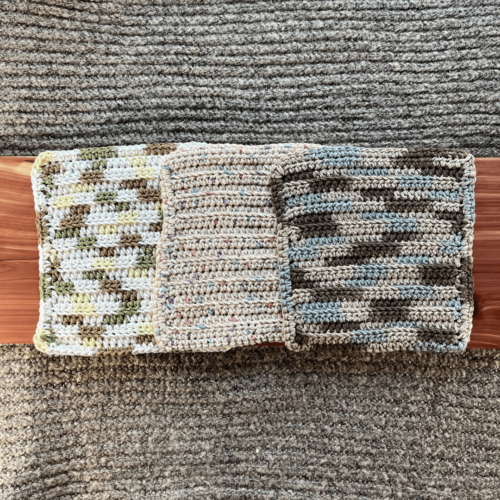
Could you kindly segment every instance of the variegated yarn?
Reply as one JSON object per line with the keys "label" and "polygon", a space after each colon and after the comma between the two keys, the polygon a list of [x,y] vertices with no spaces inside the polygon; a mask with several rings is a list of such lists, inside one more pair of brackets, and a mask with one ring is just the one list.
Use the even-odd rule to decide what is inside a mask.
{"label": "variegated yarn", "polygon": [[179,148],[167,158],[161,177],[162,194],[166,204],[164,228],[158,248],[158,271],[154,301],[154,321],[161,346],[168,350],[225,350],[233,347],[282,340],[282,324],[276,242],[276,220],[273,210],[269,185],[269,173],[272,165],[279,165],[300,146],[277,145],[260,146],[190,144]]}
{"label": "variegated yarn", "polygon": [[291,144],[262,146],[186,143],[97,148],[41,154],[34,164],[32,177],[40,245],[41,313],[34,344],[45,353],[82,355],[139,353],[165,351],[214,351],[267,342],[285,342],[290,349],[304,349],[318,343],[359,343],[371,350],[415,349],[456,351],[465,349],[470,336],[473,310],[472,252],[475,172],[473,158],[469,153],[440,148],[406,149],[378,149]]}
{"label": "variegated yarn", "polygon": [[472,255],[475,169],[472,155],[464,152],[438,148],[420,149],[375,149],[352,147],[313,147],[303,152],[302,157],[273,168],[271,184],[278,225],[282,299],[286,343],[291,348],[302,349],[317,343],[362,343],[371,350],[391,350],[402,349],[456,351],[465,349],[471,333],[473,306]]}
{"label": "variegated yarn", "polygon": [[35,161],[32,172],[32,183],[35,201],[40,257],[40,317],[34,341],[37,348],[48,354],[92,355],[158,352],[151,319],[152,307],[151,296],[156,264],[156,246],[161,233],[162,213],[159,185],[159,170],[167,154],[176,148],[171,143],[119,147],[111,147],[42,153]]}

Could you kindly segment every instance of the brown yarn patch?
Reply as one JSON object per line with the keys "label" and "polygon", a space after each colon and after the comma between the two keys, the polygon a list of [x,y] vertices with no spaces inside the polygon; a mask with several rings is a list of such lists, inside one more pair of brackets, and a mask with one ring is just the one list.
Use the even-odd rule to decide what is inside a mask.
{"label": "brown yarn patch", "polygon": [[45,217],[48,213],[47,209],[43,208],[40,212],[36,212],[35,224],[37,229],[38,239],[38,244],[43,244],[48,235],[48,225]]}
{"label": "brown yarn patch", "polygon": [[59,163],[55,162],[56,163],[51,163],[42,167],[44,176],[48,176],[57,174],[61,173],[62,169],[61,165]]}
{"label": "brown yarn patch", "polygon": [[155,223],[151,223],[150,226],[150,231],[153,232],[161,232],[162,230],[162,222],[159,222]]}
{"label": "brown yarn patch", "polygon": [[65,326],[82,325],[84,321],[84,316],[82,315],[65,315],[61,316],[61,323]]}
{"label": "brown yarn patch", "polygon": [[141,188],[136,191],[137,197],[141,202],[153,202],[160,201],[161,199],[160,189],[153,189]]}
{"label": "brown yarn patch", "polygon": [[104,177],[104,172],[101,170],[94,170],[96,171],[92,171],[82,172],[80,175],[80,181],[84,183],[93,183],[100,182]]}
{"label": "brown yarn patch", "polygon": [[100,283],[100,290],[107,292],[117,292],[121,290],[121,282],[118,280],[103,279]]}
{"label": "brown yarn patch", "polygon": [[116,249],[113,247],[103,247],[99,249],[100,255],[100,257],[114,257]]}
{"label": "brown yarn patch", "polygon": [[123,189],[128,189],[126,190],[135,189],[147,189],[147,179],[128,179],[130,180],[125,180],[121,181],[120,186]]}
{"label": "brown yarn patch", "polygon": [[122,292],[122,301],[125,302],[137,302],[138,300],[137,290],[127,290]]}
{"label": "brown yarn patch", "polygon": [[80,325],[79,330],[79,334],[83,337],[98,337],[106,333],[106,330],[104,326],[86,326]]}
{"label": "brown yarn patch", "polygon": [[127,248],[128,247],[132,247],[136,246],[141,242],[142,238],[141,234],[135,233],[137,234],[128,234],[122,233],[121,237],[118,243],[119,246]]}
{"label": "brown yarn patch", "polygon": [[147,145],[145,149],[145,154],[149,156],[150,155],[165,155],[171,153],[177,149],[177,144],[171,143],[153,143]]}

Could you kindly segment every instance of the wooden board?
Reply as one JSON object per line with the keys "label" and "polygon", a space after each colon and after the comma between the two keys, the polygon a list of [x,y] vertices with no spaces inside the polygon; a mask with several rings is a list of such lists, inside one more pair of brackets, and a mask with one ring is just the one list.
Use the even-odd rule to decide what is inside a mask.
{"label": "wooden board", "polygon": [[[31,343],[38,317],[39,298],[38,283],[38,250],[30,172],[34,157],[0,157],[1,180],[0,185],[0,343]],[[473,252],[474,261],[475,299],[476,309],[473,324],[473,330],[469,348],[500,348],[500,158],[476,159],[477,178],[476,189],[476,221]]]}
{"label": "wooden board", "polygon": [[474,261],[473,267],[475,310],[471,340],[468,348],[493,348],[500,349],[500,158],[479,158],[475,160],[477,174],[475,194],[476,200],[476,219],[474,231],[473,257]]}

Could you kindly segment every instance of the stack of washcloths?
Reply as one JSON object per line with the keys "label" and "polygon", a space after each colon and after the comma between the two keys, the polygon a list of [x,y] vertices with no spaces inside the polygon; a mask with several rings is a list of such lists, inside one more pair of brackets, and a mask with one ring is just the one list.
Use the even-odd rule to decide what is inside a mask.
{"label": "stack of washcloths", "polygon": [[40,318],[34,341],[37,349],[52,355],[114,355],[180,351],[223,351],[234,347],[276,342],[296,351],[327,343],[356,343],[370,350],[420,350],[459,351],[466,348],[472,327],[473,299],[472,262],[475,169],[473,157],[466,152],[440,148],[404,149],[377,149],[296,144],[254,146],[225,144],[171,143],[41,153],[34,164],[32,174],[40,252]]}

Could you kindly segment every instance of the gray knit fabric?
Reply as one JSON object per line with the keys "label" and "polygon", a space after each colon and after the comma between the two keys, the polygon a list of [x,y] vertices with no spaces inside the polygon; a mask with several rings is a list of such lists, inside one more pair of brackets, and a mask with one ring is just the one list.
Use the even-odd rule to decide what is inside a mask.
{"label": "gray knit fabric", "polygon": [[499,83],[500,21],[498,0],[332,1],[237,1],[231,0],[183,1],[123,0],[104,2],[73,0],[2,0],[0,6],[2,22],[0,30],[0,154],[37,154],[41,151],[151,142],[190,141],[254,143],[306,142],[380,147],[438,145],[470,150],[474,156],[500,156],[500,87]]}
{"label": "gray knit fabric", "polygon": [[130,499],[376,499],[437,499],[498,500],[500,487],[500,352],[471,351],[459,354],[413,353],[368,354],[330,346],[297,355],[282,348],[244,348],[223,353],[173,354],[99,358],[46,357],[28,346],[2,346],[0,350],[0,498],[12,500],[47,499],[81,500]]}
{"label": "gray knit fabric", "polygon": [[[30,346],[1,346],[0,351],[0,499],[18,500],[195,499],[460,499],[497,500],[500,487],[500,361],[499,352],[362,354],[346,348],[328,346],[305,353],[292,353],[283,348],[243,348],[223,354],[170,354],[87,359],[45,357]],[[398,1],[275,1],[271,2],[126,0],[110,2],[5,0],[0,1],[0,154],[34,154],[49,150],[173,141],[252,143],[307,142],[383,147],[438,145],[470,150],[476,156],[500,156],[500,101],[498,55],[500,48],[498,0]]]}

